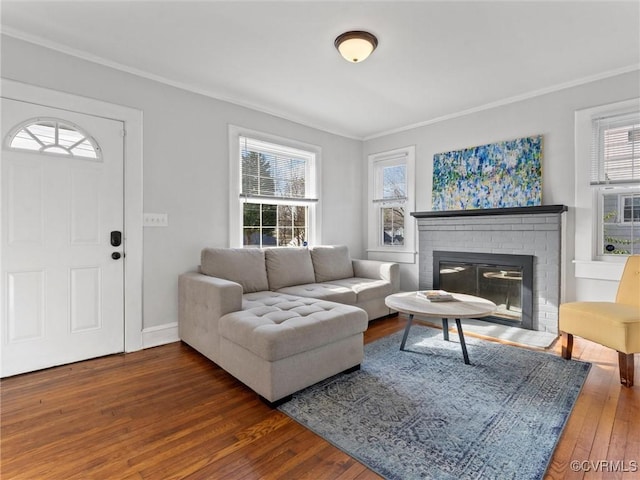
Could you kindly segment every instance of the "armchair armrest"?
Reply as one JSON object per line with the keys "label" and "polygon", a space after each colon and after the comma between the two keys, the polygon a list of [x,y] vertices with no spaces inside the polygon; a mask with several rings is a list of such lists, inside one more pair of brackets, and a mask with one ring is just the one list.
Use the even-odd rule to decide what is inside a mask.
{"label": "armchair armrest", "polygon": [[394,293],[399,291],[400,281],[400,277],[399,264],[391,262],[386,262],[371,260],[352,259],[354,274],[356,277],[387,280],[391,285]]}

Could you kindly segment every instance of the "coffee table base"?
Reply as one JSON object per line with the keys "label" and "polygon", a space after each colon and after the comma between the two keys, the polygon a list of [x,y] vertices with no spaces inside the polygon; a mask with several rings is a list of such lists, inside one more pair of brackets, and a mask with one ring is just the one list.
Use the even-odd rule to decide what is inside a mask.
{"label": "coffee table base", "polygon": [[[463,355],[464,363],[468,365],[470,364],[460,318],[455,318],[458,334]],[[413,321],[414,315],[410,313],[408,320],[403,336],[400,348],[401,351],[405,351],[405,347],[406,341]],[[445,341],[449,341],[448,320],[447,318],[442,318],[443,332],[443,337]]]}

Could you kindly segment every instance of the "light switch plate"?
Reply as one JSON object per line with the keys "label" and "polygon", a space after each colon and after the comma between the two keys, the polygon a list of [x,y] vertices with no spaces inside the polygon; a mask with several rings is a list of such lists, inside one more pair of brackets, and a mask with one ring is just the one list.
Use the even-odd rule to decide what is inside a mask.
{"label": "light switch plate", "polygon": [[168,214],[156,213],[143,213],[143,227],[168,227]]}

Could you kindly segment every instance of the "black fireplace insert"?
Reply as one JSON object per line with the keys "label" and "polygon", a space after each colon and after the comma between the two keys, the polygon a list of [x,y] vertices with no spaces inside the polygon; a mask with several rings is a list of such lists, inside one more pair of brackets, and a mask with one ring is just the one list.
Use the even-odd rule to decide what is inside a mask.
{"label": "black fireplace insert", "polygon": [[533,268],[534,256],[467,252],[433,251],[433,287],[451,292],[468,294],[488,299],[498,305],[494,315],[482,318],[483,320],[533,330]]}

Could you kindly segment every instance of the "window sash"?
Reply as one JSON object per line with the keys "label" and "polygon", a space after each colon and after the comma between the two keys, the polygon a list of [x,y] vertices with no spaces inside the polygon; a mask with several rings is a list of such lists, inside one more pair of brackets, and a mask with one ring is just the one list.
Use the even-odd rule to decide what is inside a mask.
{"label": "window sash", "polygon": [[289,201],[300,200],[317,201],[313,196],[313,188],[311,174],[311,170],[315,155],[310,152],[282,146],[264,141],[241,136],[239,140],[241,169],[241,189],[240,196],[245,198],[262,199],[273,199],[277,198]]}
{"label": "window sash", "polygon": [[[405,154],[390,156],[392,157],[376,160],[374,164],[374,176],[375,180],[373,200],[374,203],[383,202],[400,202],[408,200],[407,155]],[[393,192],[390,191],[389,178],[384,175],[391,169],[396,169],[401,166],[403,171],[398,185]]]}
{"label": "window sash", "polygon": [[399,198],[383,199],[376,199],[372,200],[372,203],[377,206],[401,206],[407,203],[409,198],[405,197],[397,197]]}
{"label": "window sash", "polygon": [[592,130],[593,139],[592,143],[591,180],[591,185],[602,185],[625,184],[640,182],[640,111],[626,114],[594,118]]}
{"label": "window sash", "polygon": [[594,189],[595,201],[597,206],[594,210],[599,218],[597,222],[597,236],[595,257],[601,260],[640,253],[640,222],[631,219],[624,220],[626,200],[640,199],[640,191],[636,188],[625,186],[615,186],[613,187],[602,187]]}
{"label": "window sash", "polygon": [[239,196],[243,201],[255,203],[259,203],[266,202],[264,203],[282,204],[307,205],[317,203],[319,199],[313,198],[306,198],[286,197],[262,195],[252,195],[242,193],[241,192]]}
{"label": "window sash", "polygon": [[[248,202],[243,205],[242,212],[243,216],[242,229],[242,247],[257,247],[302,246],[307,244],[309,240],[309,219],[310,211],[309,206],[270,202]],[[250,204],[254,208],[248,208]]]}
{"label": "window sash", "polygon": [[403,204],[400,206],[381,206],[379,210],[380,228],[380,244],[385,246],[394,247],[404,247],[405,243],[406,212]]}

